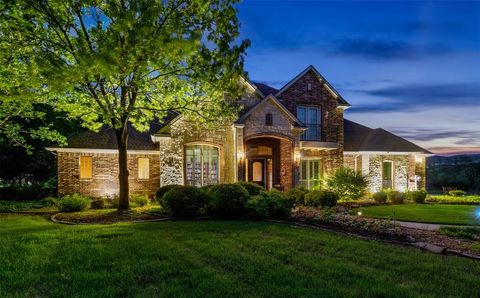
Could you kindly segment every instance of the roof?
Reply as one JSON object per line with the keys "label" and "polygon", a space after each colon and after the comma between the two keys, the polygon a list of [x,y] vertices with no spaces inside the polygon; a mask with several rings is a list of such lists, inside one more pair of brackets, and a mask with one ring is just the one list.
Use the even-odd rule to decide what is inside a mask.
{"label": "roof", "polygon": [[259,90],[266,96],[270,94],[274,95],[275,94],[278,92],[278,89],[274,88],[263,83],[253,81],[250,83],[253,83],[258,89]]}
{"label": "roof", "polygon": [[420,152],[426,154],[431,154],[431,152],[407,140],[389,132],[381,128],[373,129],[370,128],[344,118],[344,151],[355,151],[353,152],[366,151],[399,152]]}
{"label": "roof", "polygon": [[[94,149],[118,149],[115,133],[112,128],[104,126],[99,132],[90,131],[86,131],[73,138],[69,139],[68,144],[65,148]],[[146,132],[140,132],[134,128],[130,123],[128,126],[128,132],[129,134],[127,146],[127,150],[158,150],[158,144],[155,144],[150,136],[160,129],[163,125],[157,121],[153,121],[150,126],[150,129]]]}

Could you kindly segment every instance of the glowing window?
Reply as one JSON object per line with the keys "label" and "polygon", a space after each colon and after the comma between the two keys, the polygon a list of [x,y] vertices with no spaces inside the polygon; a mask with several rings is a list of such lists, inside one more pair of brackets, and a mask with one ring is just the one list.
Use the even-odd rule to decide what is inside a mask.
{"label": "glowing window", "polygon": [[80,156],[80,161],[79,159],[80,166],[79,164],[80,170],[80,179],[91,179],[93,175],[92,162],[92,156]]}
{"label": "glowing window", "polygon": [[205,145],[193,145],[191,146],[187,146],[185,150],[185,180],[187,185],[199,186],[210,185],[219,183],[219,151],[216,147]]}
{"label": "glowing window", "polygon": [[257,182],[262,182],[263,180],[263,164],[260,162],[253,162],[252,167],[252,181]]}
{"label": "glowing window", "polygon": [[141,157],[143,158],[138,158],[138,178],[141,179],[149,179],[149,158],[145,158]]}

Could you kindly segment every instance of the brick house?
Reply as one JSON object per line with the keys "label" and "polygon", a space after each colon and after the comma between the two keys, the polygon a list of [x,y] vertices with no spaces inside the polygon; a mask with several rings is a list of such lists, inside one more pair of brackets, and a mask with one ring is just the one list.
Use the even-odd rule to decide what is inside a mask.
{"label": "brick house", "polygon": [[[152,122],[149,132],[141,133],[131,127],[128,146],[130,192],[153,195],[160,186],[172,184],[182,184],[198,186],[239,181],[251,181],[261,184],[268,189],[275,188],[286,190],[295,186],[303,186],[311,189],[320,188],[322,179],[337,168],[345,165],[361,172],[369,177],[371,193],[385,188],[391,188],[401,191],[422,188],[425,184],[425,158],[430,152],[402,138],[382,129],[372,129],[343,118],[344,110],[350,106],[347,102],[321,75],[313,66],[309,66],[279,90],[260,83],[245,81],[246,90],[241,99],[244,108],[235,122],[221,121],[208,128],[184,118],[180,115],[171,117],[162,123]],[[58,195],[77,192],[92,196],[102,196],[116,193],[118,189],[118,172],[116,142],[113,130],[105,129],[99,132],[86,132],[70,141],[67,148],[47,148],[56,153],[58,161]]]}

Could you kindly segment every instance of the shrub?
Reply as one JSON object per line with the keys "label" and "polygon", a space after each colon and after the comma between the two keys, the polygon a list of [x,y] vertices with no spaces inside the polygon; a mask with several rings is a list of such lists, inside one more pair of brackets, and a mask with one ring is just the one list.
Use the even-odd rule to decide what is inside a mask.
{"label": "shrub", "polygon": [[447,193],[451,196],[458,197],[465,196],[466,192],[461,190],[451,190]]}
{"label": "shrub", "polygon": [[341,167],[334,172],[327,180],[327,188],[336,193],[341,199],[348,200],[356,200],[360,198],[365,194],[368,183],[366,177],[359,171],[354,171],[353,169],[345,167]]}
{"label": "shrub", "polygon": [[405,193],[404,193],[397,191],[391,190],[387,192],[387,198],[389,202],[396,204],[403,204],[405,200]]}
{"label": "shrub", "polygon": [[93,209],[104,209],[106,206],[106,199],[102,198],[96,198],[91,201],[90,208]]}
{"label": "shrub", "polygon": [[249,198],[249,194],[245,188],[237,184],[220,184],[215,186],[211,188],[210,194],[209,211],[214,215],[224,217],[239,217],[245,214],[245,206]]}
{"label": "shrub", "polygon": [[199,188],[192,186],[177,186],[172,188],[164,194],[161,200],[162,207],[168,212],[175,216],[194,216],[199,215],[204,213],[206,201],[206,197],[204,193],[201,192]]}
{"label": "shrub", "polygon": [[79,194],[70,194],[72,195],[67,195],[61,198],[57,201],[57,205],[60,211],[63,212],[74,212],[81,211],[87,208],[89,205],[91,201],[90,199]]}
{"label": "shrub", "polygon": [[383,191],[381,191],[373,194],[373,199],[378,203],[386,203],[387,199],[387,193]]}
{"label": "shrub", "polygon": [[254,196],[258,195],[262,192],[265,191],[265,188],[255,183],[251,182],[239,181],[241,182],[234,183],[241,186],[245,188],[249,194],[250,196]]}
{"label": "shrub", "polygon": [[331,207],[335,206],[339,198],[338,194],[334,192],[326,190],[314,190],[316,191],[312,191],[305,195],[305,206],[320,207],[318,206],[325,207]]}
{"label": "shrub", "polygon": [[424,204],[427,196],[427,192],[424,190],[419,190],[415,191],[410,191],[406,193],[406,198],[413,201],[418,204]]}
{"label": "shrub", "polygon": [[250,198],[247,203],[246,207],[250,215],[258,217],[271,218],[284,218],[289,216],[291,212],[293,205],[293,200],[283,193],[277,190],[272,190],[268,191],[265,191],[257,195]]}
{"label": "shrub", "polygon": [[23,185],[13,185],[4,187],[0,187],[0,197],[2,200],[25,201],[35,201],[40,200],[46,197],[54,195],[56,188],[56,180],[52,179],[42,183],[25,184]]}
{"label": "shrub", "polygon": [[309,190],[303,187],[296,187],[288,190],[287,195],[287,197],[291,200],[296,204],[304,205],[305,203],[305,195],[309,193]]}
{"label": "shrub", "polygon": [[156,191],[155,196],[156,200],[161,204],[162,204],[162,201],[161,201],[165,193],[174,188],[180,185],[166,185],[161,187]]}
{"label": "shrub", "polygon": [[142,207],[148,205],[150,201],[147,195],[134,195],[130,198],[130,202],[135,206]]}

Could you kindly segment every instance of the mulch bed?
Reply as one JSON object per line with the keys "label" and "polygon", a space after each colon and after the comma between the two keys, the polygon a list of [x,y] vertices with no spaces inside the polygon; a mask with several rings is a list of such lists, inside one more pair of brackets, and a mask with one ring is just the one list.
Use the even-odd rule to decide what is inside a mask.
{"label": "mulch bed", "polygon": [[111,224],[121,222],[149,221],[159,220],[167,218],[163,215],[153,213],[143,212],[122,212],[120,213],[115,210],[110,212],[104,213],[90,214],[92,213],[82,214],[81,212],[75,213],[57,213],[51,217],[52,221],[59,223],[70,224]]}

